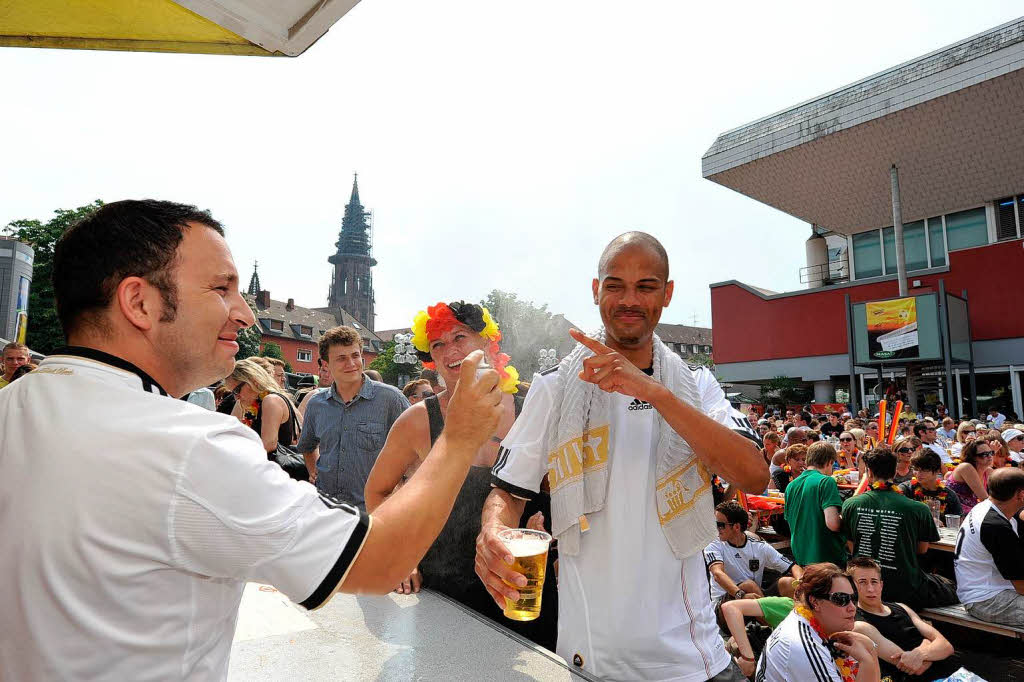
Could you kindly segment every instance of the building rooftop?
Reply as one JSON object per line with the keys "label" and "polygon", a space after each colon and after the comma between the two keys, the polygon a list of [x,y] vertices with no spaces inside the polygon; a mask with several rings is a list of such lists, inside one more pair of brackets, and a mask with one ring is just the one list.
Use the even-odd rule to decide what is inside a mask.
{"label": "building rooftop", "polygon": [[[364,341],[381,343],[381,338],[360,324],[345,309],[309,308],[295,305],[293,300],[281,301],[269,298],[269,292],[263,291],[264,296],[244,294],[245,298],[253,305],[263,335],[310,341],[317,343],[324,332],[341,324],[357,329]],[[271,323],[272,319],[282,322],[282,329],[274,329]],[[303,334],[304,328],[309,328],[310,334]]]}
{"label": "building rooftop", "polygon": [[708,328],[674,324],[659,323],[656,327],[656,332],[664,343],[678,343],[690,345],[712,345],[712,329]]}
{"label": "building rooftop", "polygon": [[890,166],[899,166],[903,221],[907,222],[977,206],[984,202],[1024,190],[1024,135],[1020,134],[1021,112],[1024,108],[1024,21],[1020,18],[720,135],[701,160],[704,177],[806,221],[843,235],[892,224]]}

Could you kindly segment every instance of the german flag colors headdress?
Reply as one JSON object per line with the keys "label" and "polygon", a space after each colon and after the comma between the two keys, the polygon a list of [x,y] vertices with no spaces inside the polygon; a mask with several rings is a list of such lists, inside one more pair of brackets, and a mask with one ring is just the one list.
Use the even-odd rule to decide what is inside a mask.
{"label": "german flag colors headdress", "polygon": [[475,304],[459,301],[447,304],[440,302],[417,313],[412,324],[412,343],[425,367],[435,369],[429,350],[429,343],[459,323],[465,325],[490,342],[487,352],[500,376],[500,389],[507,393],[516,393],[519,380],[518,371],[509,364],[509,355],[500,352],[499,345],[501,335],[498,325],[486,308]]}

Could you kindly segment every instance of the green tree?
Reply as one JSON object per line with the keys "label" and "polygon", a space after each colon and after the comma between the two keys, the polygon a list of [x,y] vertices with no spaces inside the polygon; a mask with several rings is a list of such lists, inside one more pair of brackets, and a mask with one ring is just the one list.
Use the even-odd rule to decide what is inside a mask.
{"label": "green tree", "polygon": [[53,218],[45,222],[35,219],[22,219],[13,221],[7,225],[7,231],[14,238],[32,246],[34,250],[33,275],[29,296],[27,345],[35,351],[48,355],[66,342],[57,317],[52,283],[53,257],[54,245],[67,229],[102,206],[102,201],[96,199],[93,203],[73,209],[57,209]]}
{"label": "green tree", "polygon": [[[261,334],[258,320],[254,325],[242,331],[238,335],[237,342],[239,345],[239,350],[236,356],[236,361],[261,354],[260,353]],[[258,317],[254,308],[250,304],[254,317]]]}
{"label": "green tree", "polygon": [[267,342],[262,345],[259,355],[263,357],[274,358],[283,361],[285,364],[285,370],[288,372],[293,372],[292,367],[289,362],[285,359],[281,346],[279,344],[272,342]]}
{"label": "green tree", "polygon": [[398,385],[399,379],[402,374],[415,378],[418,374],[422,366],[419,362],[413,365],[394,363],[395,347],[394,341],[386,342],[382,351],[370,364],[368,368],[380,372],[384,382],[394,385]]}
{"label": "green tree", "polygon": [[518,370],[523,380],[529,380],[533,373],[539,370],[539,350],[563,345],[564,336],[557,331],[552,323],[552,315],[547,309],[547,304],[538,307],[531,301],[520,300],[517,294],[493,289],[481,304],[487,308],[498,323],[502,334],[501,350],[510,356],[511,362]]}
{"label": "green tree", "polygon": [[763,404],[780,406],[784,412],[786,405],[803,404],[811,401],[811,391],[799,385],[795,379],[783,376],[777,376],[762,384],[760,388],[760,398]]}

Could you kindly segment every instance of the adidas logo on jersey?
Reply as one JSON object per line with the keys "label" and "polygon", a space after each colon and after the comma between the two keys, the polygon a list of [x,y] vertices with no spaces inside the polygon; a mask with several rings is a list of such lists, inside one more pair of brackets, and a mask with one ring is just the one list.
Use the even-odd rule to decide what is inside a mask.
{"label": "adidas logo on jersey", "polygon": [[653,407],[650,403],[634,398],[631,404],[626,408],[630,411],[645,410],[653,409]]}

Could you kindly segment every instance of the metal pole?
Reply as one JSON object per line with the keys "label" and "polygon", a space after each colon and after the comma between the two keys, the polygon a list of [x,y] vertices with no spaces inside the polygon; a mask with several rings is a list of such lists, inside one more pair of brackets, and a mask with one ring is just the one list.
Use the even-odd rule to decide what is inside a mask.
{"label": "metal pole", "polygon": [[898,171],[897,167],[894,163],[891,167],[891,185],[894,231],[894,237],[897,265],[899,296],[906,296],[908,292],[907,283],[905,252],[903,238],[903,232]]}
{"label": "metal pole", "polygon": [[851,415],[856,416],[858,409],[858,403],[856,377],[855,354],[854,341],[852,327],[852,320],[850,296],[847,294],[845,298],[846,322],[846,328],[848,339],[849,381],[850,390],[849,395],[851,411]]}
{"label": "metal pole", "polygon": [[944,379],[947,405],[954,407],[953,418],[959,420],[962,410],[962,405],[953,406],[950,397],[952,393],[952,368],[951,343],[949,326],[948,301],[945,290],[944,279],[939,279],[939,290],[940,332],[942,336],[942,350],[944,358]]}

